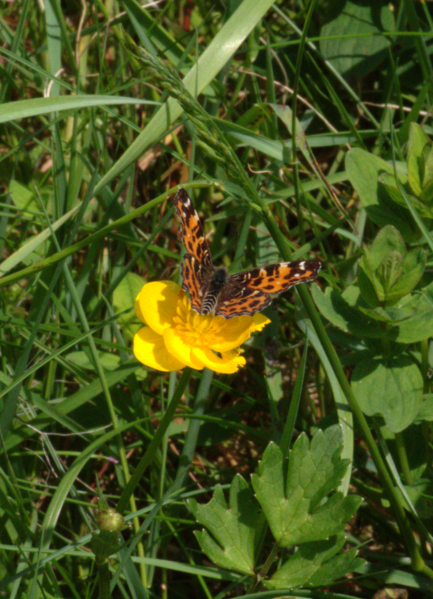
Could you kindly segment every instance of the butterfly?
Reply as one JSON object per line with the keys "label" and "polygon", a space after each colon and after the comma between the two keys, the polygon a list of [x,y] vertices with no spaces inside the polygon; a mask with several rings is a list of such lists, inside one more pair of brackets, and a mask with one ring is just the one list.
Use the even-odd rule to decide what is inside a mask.
{"label": "butterfly", "polygon": [[185,261],[182,267],[182,289],[189,292],[192,308],[201,315],[211,314],[220,315],[227,319],[235,316],[246,315],[252,316],[256,312],[268,306],[276,295],[295,285],[315,280],[321,267],[319,262],[310,260],[276,263],[231,275],[225,267],[215,267],[212,260],[208,243],[205,237],[202,224],[190,198],[184,189],[180,189],[174,199],[175,210],[182,226],[182,237],[187,252],[184,256]]}

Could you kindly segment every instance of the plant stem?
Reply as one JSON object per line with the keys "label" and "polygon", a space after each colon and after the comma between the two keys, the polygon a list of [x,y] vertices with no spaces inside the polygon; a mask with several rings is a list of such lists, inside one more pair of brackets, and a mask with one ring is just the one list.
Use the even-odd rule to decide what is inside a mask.
{"label": "plant stem", "polygon": [[258,575],[257,576],[254,586],[253,591],[261,584],[261,582],[266,576],[280,549],[280,546],[276,543],[275,543],[267,558]]}
{"label": "plant stem", "polygon": [[98,564],[99,586],[99,599],[110,599],[110,575],[109,571],[108,560],[103,563]]}
{"label": "plant stem", "polygon": [[409,464],[405,445],[403,436],[401,432],[395,434],[396,446],[398,454],[400,465],[406,484],[411,485],[413,484],[413,479]]}

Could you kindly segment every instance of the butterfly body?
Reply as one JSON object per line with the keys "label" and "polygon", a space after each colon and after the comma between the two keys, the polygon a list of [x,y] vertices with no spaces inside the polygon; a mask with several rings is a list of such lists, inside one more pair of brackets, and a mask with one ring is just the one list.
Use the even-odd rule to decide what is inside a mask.
{"label": "butterfly body", "polygon": [[318,261],[298,261],[272,264],[231,275],[225,267],[214,267],[209,248],[200,220],[188,195],[185,190],[180,189],[175,198],[176,213],[182,225],[182,237],[187,251],[182,269],[182,288],[189,292],[193,309],[200,314],[210,314],[221,315],[225,318],[243,315],[251,315],[269,305],[274,297],[294,285],[314,280],[321,266]]}
{"label": "butterfly body", "polygon": [[215,269],[205,281],[200,291],[200,296],[202,299],[200,310],[200,314],[209,314],[213,312],[217,304],[218,298],[226,285],[230,277],[228,270],[224,267],[220,267]]}

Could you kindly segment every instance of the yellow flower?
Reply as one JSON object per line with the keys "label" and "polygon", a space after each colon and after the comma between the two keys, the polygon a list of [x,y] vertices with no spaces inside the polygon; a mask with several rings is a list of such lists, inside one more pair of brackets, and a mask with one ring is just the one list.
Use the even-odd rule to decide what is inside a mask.
{"label": "yellow flower", "polygon": [[136,358],[145,365],[164,372],[179,370],[187,366],[200,371],[205,367],[220,373],[234,373],[247,362],[241,355],[240,345],[248,339],[254,331],[260,331],[270,320],[257,312],[253,317],[241,316],[225,319],[221,316],[200,315],[193,310],[188,297],[177,284],[170,281],[159,281],[145,284],[136,299],[134,308],[137,316],[146,326],[140,329],[134,338],[133,352]]}

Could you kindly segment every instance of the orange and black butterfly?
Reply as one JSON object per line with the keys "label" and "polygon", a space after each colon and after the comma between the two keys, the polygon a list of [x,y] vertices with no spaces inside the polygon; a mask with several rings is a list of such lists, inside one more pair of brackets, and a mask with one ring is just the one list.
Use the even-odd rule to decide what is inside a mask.
{"label": "orange and black butterfly", "polygon": [[201,222],[191,200],[185,190],[179,189],[174,201],[176,212],[182,226],[182,237],[187,252],[184,256],[185,262],[182,268],[182,288],[189,293],[193,309],[200,314],[206,315],[211,313],[228,318],[235,316],[246,315],[250,316],[268,306],[276,295],[295,285],[315,280],[321,267],[320,262],[309,260],[277,263],[234,274],[230,274],[226,268],[214,266]]}

